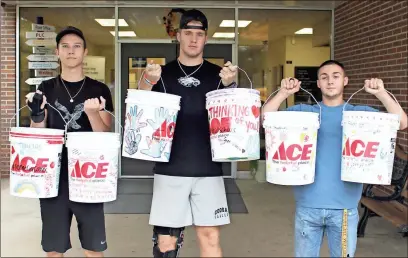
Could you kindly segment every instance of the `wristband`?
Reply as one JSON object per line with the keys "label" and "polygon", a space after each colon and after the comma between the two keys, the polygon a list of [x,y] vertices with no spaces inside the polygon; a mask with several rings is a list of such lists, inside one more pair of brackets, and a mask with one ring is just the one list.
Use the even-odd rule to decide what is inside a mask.
{"label": "wristband", "polygon": [[149,79],[144,78],[145,83],[146,83],[151,86],[154,86],[154,84],[151,84],[153,83],[148,80]]}
{"label": "wristband", "polygon": [[35,114],[31,114],[31,120],[36,123],[39,123],[44,121],[45,117],[45,112],[43,109],[43,111],[39,113],[34,115]]}
{"label": "wristband", "polygon": [[233,82],[227,86],[224,87],[228,88],[237,88],[237,86],[236,82]]}
{"label": "wristband", "polygon": [[145,80],[148,84],[153,86],[154,85],[158,82],[156,81],[153,82],[148,79],[146,74],[144,74],[144,78]]}
{"label": "wristband", "polygon": [[44,110],[45,109],[41,109],[41,105],[43,101],[43,94],[35,93],[31,101],[27,101],[29,102],[27,104],[31,112],[32,113],[30,114],[35,116],[41,114]]}

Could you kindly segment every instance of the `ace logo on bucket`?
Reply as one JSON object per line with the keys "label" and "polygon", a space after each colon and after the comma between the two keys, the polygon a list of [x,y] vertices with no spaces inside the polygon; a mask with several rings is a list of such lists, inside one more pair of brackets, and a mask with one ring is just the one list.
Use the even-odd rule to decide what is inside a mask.
{"label": "ace logo on bucket", "polygon": [[109,169],[109,163],[107,162],[96,163],[92,162],[86,162],[81,165],[78,159],[75,164],[74,168],[71,173],[71,177],[76,178],[81,178],[92,179],[90,178],[101,179],[106,178],[108,169]]}
{"label": "ace logo on bucket", "polygon": [[348,138],[343,149],[343,156],[356,157],[373,158],[371,159],[376,158],[378,151],[378,147],[380,143],[381,142],[375,141],[370,141],[366,142],[362,140],[358,139],[353,140]]}

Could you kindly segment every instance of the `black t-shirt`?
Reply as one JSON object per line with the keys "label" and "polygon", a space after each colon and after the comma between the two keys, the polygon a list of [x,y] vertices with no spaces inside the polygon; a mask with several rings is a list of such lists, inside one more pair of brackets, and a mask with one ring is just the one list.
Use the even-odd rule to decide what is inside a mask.
{"label": "black t-shirt", "polygon": [[[92,131],[91,125],[87,116],[83,110],[85,100],[92,98],[100,98],[101,95],[106,101],[106,110],[113,112],[113,104],[111,94],[109,88],[104,84],[88,77],[78,82],[71,82],[65,81],[61,82],[61,77],[59,76],[43,82],[39,85],[38,89],[46,96],[47,103],[53,107],[45,106],[47,110],[47,121],[46,128],[61,129],[65,130],[65,125],[70,119],[71,121],[68,126],[68,132]],[[61,160],[61,165],[60,180],[64,181],[68,181],[68,161],[66,148],[64,145]],[[74,101],[70,103],[71,95]],[[61,115],[54,109],[55,107],[61,114]]]}
{"label": "black t-shirt", "polygon": [[[167,93],[181,96],[181,108],[178,114],[172,144],[171,154],[169,162],[157,162],[153,171],[157,174],[173,176],[194,177],[201,177],[222,176],[222,164],[212,161],[208,115],[206,108],[206,93],[216,90],[221,79],[219,75],[222,68],[205,60],[201,66],[185,66],[181,64],[182,69],[180,68],[179,63],[175,60],[162,67],[162,78]],[[152,91],[164,92],[163,86],[160,80],[153,88]],[[219,89],[225,88],[221,82]],[[186,78],[186,74],[191,76]]]}

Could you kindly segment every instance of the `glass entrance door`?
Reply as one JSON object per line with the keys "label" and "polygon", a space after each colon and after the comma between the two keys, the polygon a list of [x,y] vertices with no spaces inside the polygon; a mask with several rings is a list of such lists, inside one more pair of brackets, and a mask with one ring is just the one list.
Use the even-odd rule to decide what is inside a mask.
{"label": "glass entrance door", "polygon": [[[178,44],[174,43],[121,43],[121,60],[120,64],[121,74],[121,121],[124,126],[126,111],[126,105],[125,101],[127,93],[127,89],[137,89],[138,81],[147,64],[152,60],[156,63],[164,65],[176,59],[179,51]],[[121,157],[121,177],[133,177],[138,178],[153,177],[153,172],[154,162]],[[209,61],[221,66],[228,61],[232,61],[232,44],[206,44],[204,51],[204,58]],[[232,176],[231,163],[223,163],[223,175],[227,177]]]}

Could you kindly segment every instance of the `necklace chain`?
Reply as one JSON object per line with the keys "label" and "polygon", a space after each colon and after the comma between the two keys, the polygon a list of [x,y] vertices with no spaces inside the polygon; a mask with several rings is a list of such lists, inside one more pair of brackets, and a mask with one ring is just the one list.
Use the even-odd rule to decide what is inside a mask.
{"label": "necklace chain", "polygon": [[84,85],[86,78],[86,76],[83,80],[81,87],[76,94],[72,97],[62,78],[61,76],[60,79],[66,90],[70,98],[70,101],[71,103],[74,102],[74,98],[80,93]]}
{"label": "necklace chain", "polygon": [[203,61],[197,69],[190,74],[188,76],[187,74],[182,67],[180,62],[177,58],[177,61],[181,70],[182,70],[185,75],[186,78],[189,77],[195,73],[200,69],[204,62],[204,59]]}

